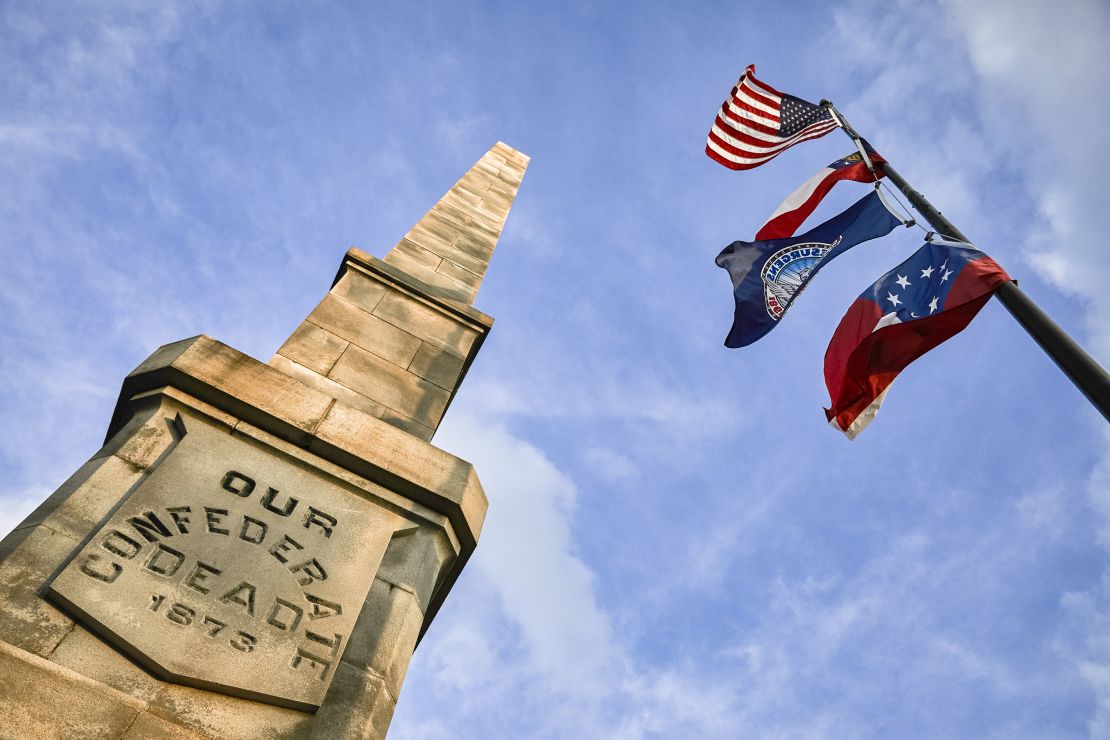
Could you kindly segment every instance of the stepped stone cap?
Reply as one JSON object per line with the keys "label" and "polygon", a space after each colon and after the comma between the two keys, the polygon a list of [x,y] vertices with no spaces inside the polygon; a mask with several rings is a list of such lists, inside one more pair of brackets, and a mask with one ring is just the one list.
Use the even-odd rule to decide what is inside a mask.
{"label": "stepped stone cap", "polygon": [[530,158],[498,141],[418,222],[382,260],[353,247],[347,252],[330,291],[271,358],[269,364],[300,381],[426,441],[431,439],[494,321],[471,306],[483,278]]}
{"label": "stepped stone cap", "polygon": [[529,161],[530,157],[498,141],[418,222],[386,256],[383,261],[399,268],[427,286],[429,295],[452,299],[467,304],[473,303]]}
{"label": "stepped stone cap", "polygon": [[161,347],[125,378],[106,438],[108,442],[130,417],[129,404],[132,398],[168,385],[178,388],[233,416],[378,482],[450,517],[460,536],[476,543],[488,503],[471,464],[429,444],[413,444],[410,436],[375,418],[351,408],[204,334]]}

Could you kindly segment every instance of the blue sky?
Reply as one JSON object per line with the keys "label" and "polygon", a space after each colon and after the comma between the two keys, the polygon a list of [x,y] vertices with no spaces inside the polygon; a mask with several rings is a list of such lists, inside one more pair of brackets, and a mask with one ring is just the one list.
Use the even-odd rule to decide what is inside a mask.
{"label": "blue sky", "polygon": [[[816,170],[852,149],[836,131],[747,174],[727,171],[701,153],[712,117],[742,68],[753,61],[766,82],[807,99],[831,98],[871,142],[1096,357],[1110,365],[1110,255],[1105,246],[1110,9],[1101,2],[860,2],[837,3],[50,3],[0,2],[0,256],[4,267],[0,297],[0,420],[0,530],[12,527],[98,448],[123,377],[159,345],[204,332],[264,361],[326,292],[344,250],[352,244],[380,257],[499,138],[533,158],[476,306],[498,320],[434,443],[475,463],[492,504],[479,549],[414,657],[390,735],[395,738],[1110,738],[1110,440],[1105,423],[995,301],[963,333],[913,365],[895,383],[878,419],[853,443],[825,425],[822,355],[839,319],[857,293],[920,246],[920,230],[903,230],[852,250],[825,269],[773,334],[741,351],[721,347],[733,310],[727,275],[712,260],[725,243],[750,237],[783,196]],[[815,216],[826,219],[864,192],[848,183]]]}

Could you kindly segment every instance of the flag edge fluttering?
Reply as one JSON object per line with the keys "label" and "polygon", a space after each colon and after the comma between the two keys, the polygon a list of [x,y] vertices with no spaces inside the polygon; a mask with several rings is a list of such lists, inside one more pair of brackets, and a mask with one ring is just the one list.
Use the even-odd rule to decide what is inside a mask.
{"label": "flag edge fluttering", "polygon": [[[755,65],[749,63],[717,113],[707,138],[705,152],[709,158],[727,168],[736,171],[753,169],[773,159],[796,144],[821,137],[839,127],[839,123],[831,114],[786,137],[771,129],[769,124],[778,124],[781,131],[782,101],[787,98],[814,109],[823,107],[793,95],[785,94],[755,77]],[[744,138],[749,141],[754,157],[744,157]],[[740,91],[746,92],[747,103],[736,96]],[[768,141],[767,136],[777,136],[781,141]],[[729,132],[737,135],[733,143],[725,140],[733,138]],[[778,111],[769,110],[777,105]],[[740,125],[745,131],[734,127]],[[746,87],[745,82],[753,83]],[[735,148],[737,152],[728,152]],[[778,101],[772,99],[777,95]]]}
{"label": "flag edge fluttering", "polygon": [[[940,313],[907,321],[879,326],[885,316],[878,316],[876,326],[870,332],[854,339],[855,344],[847,353],[839,352],[834,355],[845,358],[839,368],[839,381],[832,381],[830,371],[834,346],[844,342],[841,335],[858,304],[866,299],[867,293],[890,275],[915,258],[920,251],[928,247],[927,243],[907,259],[872,283],[851,305],[834,332],[825,354],[825,378],[831,404],[825,411],[828,422],[852,440],[873,421],[892,383],[910,364],[966,329],[1002,284],[1011,280],[1010,276],[994,259],[968,244],[965,248],[980,255],[965,262],[955,280],[950,295],[955,294],[958,303],[950,306],[947,299]],[[844,399],[845,382],[853,365],[862,365],[864,355],[874,358],[876,349],[891,336],[908,332],[933,335],[923,348],[908,356],[897,367],[885,368],[880,372],[869,369],[866,376],[870,384],[866,389],[862,382],[856,384],[862,391],[852,398]]]}

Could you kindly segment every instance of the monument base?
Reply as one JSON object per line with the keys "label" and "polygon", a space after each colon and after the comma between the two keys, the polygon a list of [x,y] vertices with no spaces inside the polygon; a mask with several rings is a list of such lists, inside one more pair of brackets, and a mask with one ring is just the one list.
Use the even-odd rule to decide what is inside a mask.
{"label": "monument base", "polygon": [[219,737],[224,738],[384,738],[409,661],[421,634],[475,546],[487,502],[470,465],[363,411],[356,409],[203,335],[161,348],[126,379],[104,446],[0,544],[0,737],[45,738]]}

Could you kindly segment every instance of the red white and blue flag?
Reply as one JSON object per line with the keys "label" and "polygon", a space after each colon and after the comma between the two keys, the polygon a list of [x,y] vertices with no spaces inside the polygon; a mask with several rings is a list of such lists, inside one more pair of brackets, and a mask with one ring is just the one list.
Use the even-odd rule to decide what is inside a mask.
{"label": "red white and blue flag", "polygon": [[873,420],[892,382],[911,362],[964,329],[1002,283],[1010,280],[1008,274],[989,256],[967,245],[931,242],[926,244],[907,260],[883,276],[857,298],[837,327],[826,353],[824,371],[832,406],[825,411],[829,422],[852,439]]}
{"label": "red white and blue flag", "polygon": [[706,154],[724,166],[736,170],[752,169],[773,158],[794,144],[823,136],[838,126],[828,108],[782,93],[754,78],[754,65],[749,65],[723,104],[708,135]]}
{"label": "red white and blue flag", "polygon": [[877,192],[870,192],[842,213],[798,236],[775,240],[748,242],[736,241],[725,247],[716,258],[716,264],[728,271],[733,287],[735,307],[733,323],[724,344],[731,348],[747,346],[765,335],[776,326],[796,298],[821,269],[839,255],[858,244],[887,235],[900,223],[883,202]]}
{"label": "red white and blue flag", "polygon": [[[754,242],[793,236],[802,224],[813,212],[836,183],[845,180],[868,183],[875,182],[877,177],[863,160],[861,154],[857,152],[835,161],[815,174],[786,198],[756,234]],[[876,153],[868,151],[873,165],[878,165],[887,161]],[[881,167],[875,167],[879,178],[883,175]]]}

